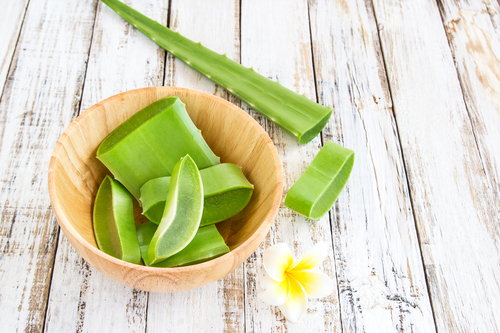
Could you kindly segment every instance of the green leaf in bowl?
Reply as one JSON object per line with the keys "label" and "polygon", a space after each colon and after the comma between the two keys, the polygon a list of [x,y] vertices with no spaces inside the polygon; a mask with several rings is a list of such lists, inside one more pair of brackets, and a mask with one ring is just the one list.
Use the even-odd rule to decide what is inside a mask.
{"label": "green leaf in bowl", "polygon": [[137,238],[133,210],[133,199],[130,193],[117,181],[108,176],[106,176],[100,186],[95,199],[93,215],[94,233],[99,249],[104,252],[116,258],[132,263],[139,264],[141,260],[141,255]]}
{"label": "green leaf in bowl", "polygon": [[[203,182],[204,198],[204,206],[202,218],[200,225],[203,226],[219,222],[227,219],[233,216],[242,210],[249,202],[253,192],[253,185],[247,180],[239,166],[229,163],[223,163],[199,171]],[[170,177],[160,177],[146,182],[141,188],[141,194],[140,201],[144,210],[143,214],[152,222],[159,223],[163,214],[166,196],[170,182]]]}

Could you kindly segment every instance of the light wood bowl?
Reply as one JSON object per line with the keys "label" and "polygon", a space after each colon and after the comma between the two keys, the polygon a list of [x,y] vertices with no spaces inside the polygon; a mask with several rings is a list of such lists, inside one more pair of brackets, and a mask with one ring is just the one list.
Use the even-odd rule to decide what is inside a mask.
{"label": "light wood bowl", "polygon": [[[267,233],[275,218],[282,197],[282,168],[276,149],[268,135],[256,121],[236,106],[224,100],[206,93],[187,89],[168,87],[153,87],[124,92],[109,98],[91,107],[70,124],[58,141],[51,158],[48,177],[50,198],[59,224],[65,235],[74,247],[93,267],[114,280],[130,287],[153,292],[173,292],[194,289],[211,283],[229,274],[253,253]],[[177,96],[183,101],[190,116],[215,154],[221,157],[221,162],[230,162],[241,166],[245,175],[255,187],[251,200],[247,207],[236,216],[216,225],[232,251],[227,254],[209,262],[187,267],[173,268],[152,268],[128,263],[107,255],[97,248],[92,226],[92,214],[94,198],[100,183],[109,172],[96,157],[97,148],[104,138],[133,114],[150,104],[166,96]]]}

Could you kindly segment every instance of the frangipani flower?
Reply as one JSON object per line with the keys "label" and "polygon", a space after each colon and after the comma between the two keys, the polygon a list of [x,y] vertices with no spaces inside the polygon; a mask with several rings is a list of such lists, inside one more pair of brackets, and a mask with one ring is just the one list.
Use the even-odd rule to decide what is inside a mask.
{"label": "frangipani flower", "polygon": [[318,271],[316,267],[325,259],[328,253],[328,246],[324,243],[318,243],[302,256],[298,260],[294,261],[290,248],[285,244],[281,243],[270,247],[264,252],[264,266],[266,274],[261,281],[261,286],[263,290],[258,295],[263,301],[272,305],[278,306],[283,314],[290,322],[295,323],[304,315],[307,309],[307,297],[316,298],[321,298],[330,295],[335,289],[334,283],[330,277],[325,274]]}

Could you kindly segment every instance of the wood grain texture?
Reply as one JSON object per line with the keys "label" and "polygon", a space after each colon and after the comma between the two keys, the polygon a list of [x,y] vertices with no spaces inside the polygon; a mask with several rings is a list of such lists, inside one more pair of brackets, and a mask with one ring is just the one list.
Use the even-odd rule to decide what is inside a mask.
{"label": "wood grain texture", "polygon": [[[294,91],[305,95],[312,100],[316,99],[307,8],[307,1],[242,1],[241,22],[241,64],[254,67],[255,71],[273,80],[277,80],[286,87]],[[253,255],[245,262],[246,276],[245,286],[246,290],[246,323],[248,332],[340,332],[339,306],[337,293],[322,299],[310,299],[306,314],[297,325],[286,321],[278,307],[267,305],[256,296],[261,290],[259,283],[264,274],[263,261],[263,252],[269,246],[278,243],[285,243],[290,246],[296,258],[318,242],[323,241],[332,246],[330,226],[328,215],[313,222],[281,205],[274,227],[265,241]],[[244,109],[248,110],[267,130],[278,149],[284,170],[284,188],[285,194],[307,167],[321,147],[321,140],[319,136],[306,145],[301,144],[293,137],[259,115],[247,105],[242,103]],[[335,280],[335,270],[332,250],[320,269]]]}
{"label": "wood grain texture", "polygon": [[4,1],[2,4],[2,9],[0,12],[0,31],[3,31],[0,35],[0,97],[1,97],[4,86],[17,42],[24,19],[24,17],[29,0],[23,0],[21,1]]}
{"label": "wood grain texture", "polygon": [[[225,332],[245,332],[244,311],[244,275],[242,265],[229,275],[218,281],[199,289],[172,294],[151,293],[149,298],[148,311],[148,332],[198,332],[202,331]],[[200,42],[207,47],[219,53],[226,53],[229,58],[239,62],[239,32],[239,1],[231,0],[206,1],[200,0],[179,1],[173,0],[171,6],[170,28],[195,41]],[[239,106],[239,100],[217,85],[178,59],[168,53],[166,62],[165,84],[199,90],[224,98]],[[200,306],[200,300],[206,300],[211,306]],[[191,317],[197,320],[190,320],[186,317],[187,312]],[[166,307],[171,311],[165,311]]]}
{"label": "wood grain texture", "polygon": [[500,47],[500,30],[498,25],[500,21],[500,7],[497,2],[483,1],[464,1],[442,0],[438,2],[449,42],[459,77],[465,101],[472,124],[475,139],[479,149],[482,163],[495,194],[496,208],[500,213],[500,150],[498,146],[500,139]]}
{"label": "wood grain texture", "polygon": [[50,155],[59,136],[78,110],[91,35],[95,14],[96,1],[33,1],[28,8],[18,44],[0,105],[1,148],[0,153],[0,167],[1,183],[0,202],[2,213],[0,225],[1,244],[0,265],[0,320],[4,332],[38,332],[42,331],[56,245],[58,230],[50,204],[47,188],[47,173]]}
{"label": "wood grain texture", "polygon": [[430,292],[438,331],[457,332],[493,332],[499,330],[500,314],[496,309],[500,308],[500,270],[498,265],[500,261],[498,216],[493,191],[483,168],[450,50],[438,8],[433,1],[383,1],[375,0],[374,5],[404,158],[408,174],[413,205]]}
{"label": "wood grain texture", "polygon": [[336,266],[340,293],[342,325],[344,332],[430,332],[435,331],[431,305],[429,299],[407,183],[396,126],[392,111],[392,103],[388,86],[371,1],[335,2],[312,0],[310,4],[311,27],[317,84],[321,104],[334,106],[334,115],[323,132],[325,141],[333,140],[355,151],[356,156],[348,187],[341,193],[332,215]]}
{"label": "wood grain texture", "polygon": [[[79,332],[96,332],[100,331],[115,332],[144,332],[146,328],[146,313],[148,293],[124,286],[104,276],[81,258],[65,236],[61,236],[59,241],[46,320],[45,332],[60,332],[72,329]],[[140,32],[122,19],[104,3],[100,2],[98,8],[90,51],[81,106],[81,112],[107,97],[129,90],[146,86],[161,86],[163,82],[165,52]],[[167,20],[168,3],[160,0],[147,2],[139,1],[131,1],[127,3],[152,18],[165,24]]]}

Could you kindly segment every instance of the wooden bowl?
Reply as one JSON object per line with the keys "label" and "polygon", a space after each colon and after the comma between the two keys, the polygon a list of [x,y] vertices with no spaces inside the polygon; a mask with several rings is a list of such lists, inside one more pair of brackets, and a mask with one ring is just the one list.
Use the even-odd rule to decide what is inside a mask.
{"label": "wooden bowl", "polygon": [[[240,109],[227,101],[206,93],[187,89],[168,87],[156,87],[128,91],[109,98],[91,107],[70,124],[58,141],[51,158],[48,179],[50,198],[58,221],[64,233],[73,246],[93,267],[114,280],[130,287],[153,292],[173,292],[194,289],[211,283],[229,274],[253,253],[267,233],[275,218],[282,197],[282,168],[276,149],[268,135],[256,121]],[[132,115],[148,105],[166,96],[177,96],[186,104],[186,108],[195,125],[201,130],[205,139],[216,155],[220,156],[222,162],[230,162],[241,166],[245,175],[255,187],[251,200],[247,207],[236,216],[216,225],[232,251],[227,254],[211,261],[197,265],[177,268],[154,268],[127,263],[106,254],[97,248],[92,225],[92,214],[94,198],[100,183],[109,172],[96,157],[96,149],[106,136]]]}

